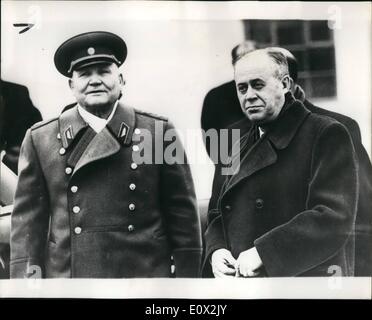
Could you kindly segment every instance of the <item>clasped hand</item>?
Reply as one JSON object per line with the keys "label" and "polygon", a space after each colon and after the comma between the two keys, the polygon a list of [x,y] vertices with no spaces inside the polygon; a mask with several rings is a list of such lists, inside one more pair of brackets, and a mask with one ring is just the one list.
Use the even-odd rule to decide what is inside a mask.
{"label": "clasped hand", "polygon": [[219,249],[213,252],[211,259],[212,270],[214,275],[216,278],[231,277],[254,277],[260,274],[259,270],[263,265],[262,261],[255,247],[249,249],[240,253],[238,259],[234,258],[229,250],[225,249]]}

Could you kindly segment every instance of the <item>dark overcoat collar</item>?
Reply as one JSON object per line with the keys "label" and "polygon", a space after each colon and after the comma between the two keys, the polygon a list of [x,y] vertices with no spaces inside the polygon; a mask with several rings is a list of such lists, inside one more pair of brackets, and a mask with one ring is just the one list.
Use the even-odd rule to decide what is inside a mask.
{"label": "dark overcoat collar", "polygon": [[[244,179],[246,179],[254,173],[265,168],[273,164],[277,161],[277,150],[285,149],[294,137],[304,121],[311,112],[305,108],[303,104],[300,101],[291,99],[286,99],[287,109],[278,119],[268,125],[264,126],[265,132],[264,136],[249,148],[251,149],[240,160],[240,166],[235,174],[230,178],[227,177],[227,187],[223,193],[224,194]],[[236,128],[242,128],[241,135],[245,134],[252,129],[251,123],[245,119],[238,122],[233,126]]]}
{"label": "dark overcoat collar", "polygon": [[277,120],[264,127],[267,131],[267,138],[274,144],[277,149],[283,149],[287,147],[308,115],[311,113],[299,100],[290,100],[288,110]]}

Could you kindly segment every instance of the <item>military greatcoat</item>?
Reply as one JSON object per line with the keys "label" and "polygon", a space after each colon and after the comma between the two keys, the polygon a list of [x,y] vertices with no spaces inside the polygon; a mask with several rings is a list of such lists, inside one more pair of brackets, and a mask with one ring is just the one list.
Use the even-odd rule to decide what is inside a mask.
{"label": "military greatcoat", "polygon": [[170,277],[173,256],[177,277],[197,277],[200,265],[201,249],[200,227],[192,177],[187,163],[140,164],[134,161],[133,153],[139,152],[135,137],[147,130],[153,138],[146,145],[153,154],[162,152],[172,141],[163,141],[164,132],[174,127],[167,119],[141,112],[119,103],[113,118],[98,135],[86,124],[79,114],[76,106],[64,112],[57,118],[34,125],[27,133],[22,146],[19,168],[19,178],[12,215],[10,272],[12,278],[27,276],[39,267],[43,277],[106,278],[133,277]]}

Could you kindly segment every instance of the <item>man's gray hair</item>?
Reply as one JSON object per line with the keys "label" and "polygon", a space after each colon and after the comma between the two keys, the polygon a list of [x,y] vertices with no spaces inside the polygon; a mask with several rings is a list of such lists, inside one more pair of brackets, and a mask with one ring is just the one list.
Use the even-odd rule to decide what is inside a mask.
{"label": "man's gray hair", "polygon": [[287,59],[284,54],[274,49],[270,48],[267,48],[263,49],[259,49],[247,52],[239,56],[235,61],[234,66],[235,66],[237,62],[253,53],[261,52],[266,54],[278,67],[274,75],[280,79],[282,79],[284,76],[289,75],[289,69]]}

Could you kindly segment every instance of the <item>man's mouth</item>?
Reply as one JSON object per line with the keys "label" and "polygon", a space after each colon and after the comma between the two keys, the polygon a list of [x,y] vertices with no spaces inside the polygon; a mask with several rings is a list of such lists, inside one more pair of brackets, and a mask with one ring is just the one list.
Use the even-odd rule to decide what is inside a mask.
{"label": "man's mouth", "polygon": [[255,105],[253,106],[249,106],[245,107],[245,111],[249,111],[252,112],[257,111],[262,108],[264,107],[260,105],[256,105],[258,106]]}
{"label": "man's mouth", "polygon": [[88,94],[99,94],[106,93],[106,91],[104,90],[91,90],[86,93]]}

